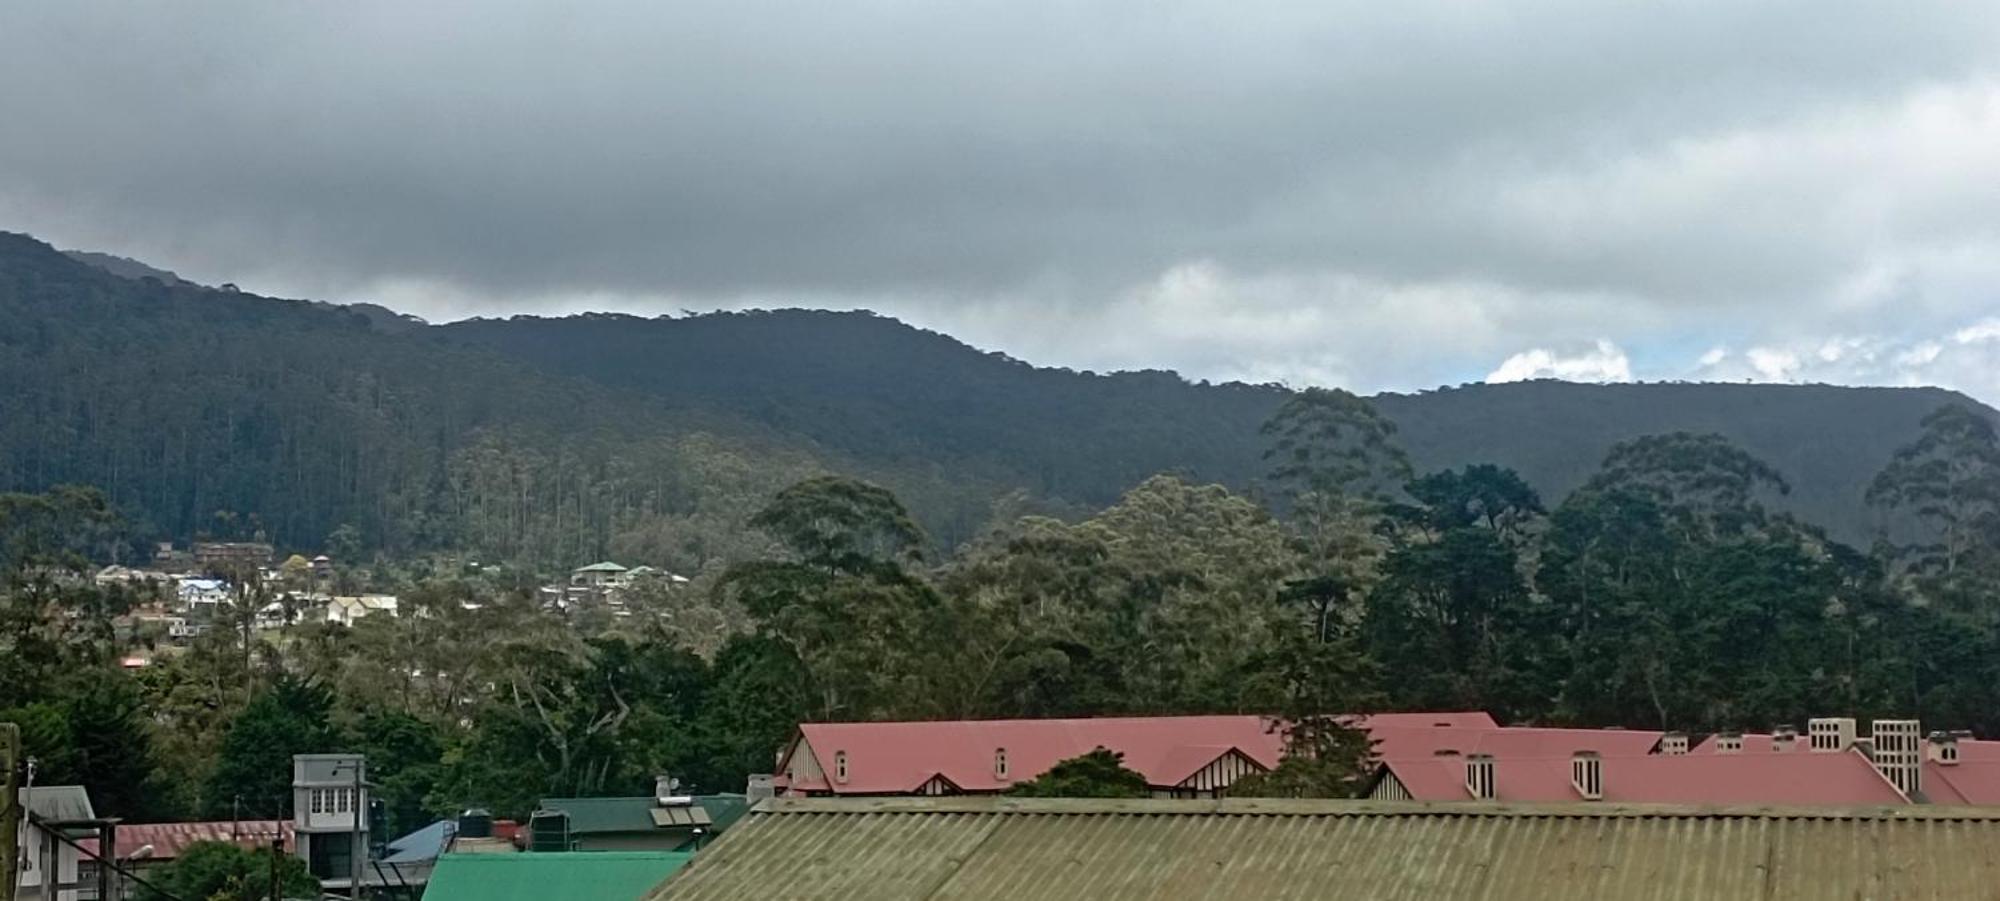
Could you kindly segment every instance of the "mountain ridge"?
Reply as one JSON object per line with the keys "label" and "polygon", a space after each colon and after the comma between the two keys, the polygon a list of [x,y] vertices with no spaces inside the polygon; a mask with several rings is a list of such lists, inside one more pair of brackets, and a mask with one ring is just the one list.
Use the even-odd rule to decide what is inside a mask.
{"label": "mountain ridge", "polygon": [[[905,495],[945,546],[969,540],[999,515],[1033,510],[1072,516],[1104,505],[1151,474],[1168,470],[1254,492],[1262,479],[1260,424],[1290,395],[1284,386],[1192,381],[1164,369],[1101,373],[1044,367],[873,313],[790,309],[647,318],[618,313],[480,318],[435,325],[375,305],[343,306],[117,277],[27,236],[0,235],[0,310],[11,310],[20,347],[60,347],[63,367],[11,369],[20,394],[0,401],[20,427],[0,430],[0,490],[44,487],[53,480],[114,483],[169,534],[187,534],[205,520],[207,466],[234,466],[255,474],[223,492],[230,509],[284,520],[287,540],[314,541],[335,524],[360,517],[384,547],[443,543],[505,530],[453,523],[490,514],[466,483],[535,482],[552,524],[596,516],[591,536],[566,543],[562,554],[608,553],[659,509],[695,516],[699,488],[637,489],[641,475],[614,475],[698,434],[718,435],[730,460],[789,460],[769,475],[833,468],[884,482]],[[1946,389],[1663,383],[1591,385],[1543,381],[1375,395],[1420,471],[1487,461],[1517,469],[1553,504],[1588,477],[1613,443],[1657,431],[1718,431],[1784,471],[1796,490],[1776,503],[1851,542],[1866,542],[1876,526],[1861,497],[1867,482],[1930,410],[1952,401],[1988,407]],[[90,373],[105,373],[181,399],[167,408],[228,431],[187,436],[187,453],[160,447],[151,432],[187,429]],[[285,481],[317,484],[304,515],[283,515]],[[142,489],[131,467],[153,464],[166,487]],[[706,462],[667,456],[658,465],[698,472]],[[90,388],[87,399],[50,378],[61,371]],[[295,445],[309,435],[340,452]],[[613,484],[630,497],[596,499]],[[260,360],[245,349],[297,361]]]}

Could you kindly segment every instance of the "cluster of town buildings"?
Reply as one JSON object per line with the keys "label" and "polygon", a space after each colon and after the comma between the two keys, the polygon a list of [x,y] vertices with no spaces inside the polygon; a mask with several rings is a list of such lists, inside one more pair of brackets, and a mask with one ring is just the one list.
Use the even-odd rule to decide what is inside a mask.
{"label": "cluster of town buildings", "polygon": [[[129,617],[134,628],[151,631],[173,643],[184,643],[208,631],[220,621],[218,613],[243,600],[253,579],[267,589],[261,596],[266,598],[254,615],[253,629],[274,630],[304,623],[351,624],[372,615],[399,616],[399,598],[385,593],[341,593],[334,560],[323,554],[309,560],[298,555],[279,563],[271,545],[257,542],[197,542],[185,550],[170,543],[160,543],[149,567],[106,566],[92,576],[99,585],[129,587],[144,598]],[[685,577],[645,565],[627,567],[608,561],[578,567],[564,581],[539,588],[538,599],[545,608],[566,614],[598,609],[616,617],[629,616],[628,599],[632,591],[647,586],[675,587],[689,582]],[[149,658],[135,654],[125,660],[128,667],[144,666]]]}
{"label": "cluster of town buildings", "polygon": [[[253,627],[264,631],[301,623],[330,622],[347,625],[373,614],[397,615],[398,599],[391,594],[340,594],[334,560],[323,554],[309,560],[299,555],[278,563],[271,545],[259,542],[197,542],[185,550],[167,542],[158,545],[151,564],[143,567],[105,566],[92,579],[101,586],[123,586],[140,594],[140,601],[129,618],[135,629],[150,631],[175,643],[185,643],[218,625],[221,612],[246,601],[250,584],[264,585],[263,601],[254,613]],[[148,658],[136,654],[126,660],[128,666],[143,666]]]}
{"label": "cluster of town buildings", "polygon": [[649,587],[671,588],[687,584],[689,579],[665,570],[645,565],[627,567],[612,561],[604,561],[580,567],[572,571],[565,582],[541,586],[536,595],[545,608],[566,612],[601,609],[616,617],[632,616],[629,600],[634,591]]}
{"label": "cluster of town buildings", "polygon": [[[1279,766],[1284,752],[1283,723],[1261,715],[803,724],[777,758],[774,775],[754,777],[741,794],[693,796],[662,776],[650,797],[546,798],[524,824],[470,811],[386,842],[373,822],[364,760],[355,755],[304,755],[294,761],[294,817],[259,823],[110,824],[94,820],[80,788],[37,788],[28,802],[37,829],[22,850],[81,898],[93,898],[91,855],[108,846],[120,868],[144,872],[199,839],[283,847],[304,860],[330,893],[454,901],[462,898],[955,897],[1537,897],[1988,897],[1997,883],[1984,862],[2000,847],[2000,742],[1922,728],[1916,721],[1827,717],[1758,734],[1504,726],[1483,712],[1414,712],[1351,717],[1374,743],[1365,801],[1294,801],[1230,798],[1235,781]],[[1114,751],[1151,786],[1150,800],[1020,799],[1005,794],[1063,761],[1102,748]],[[61,828],[86,838],[68,855],[45,832]]]}

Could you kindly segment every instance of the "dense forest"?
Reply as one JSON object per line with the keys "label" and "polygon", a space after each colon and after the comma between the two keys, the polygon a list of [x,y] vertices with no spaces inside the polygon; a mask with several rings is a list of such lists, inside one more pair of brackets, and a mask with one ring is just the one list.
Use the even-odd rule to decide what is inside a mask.
{"label": "dense forest", "polygon": [[470,566],[407,585],[403,616],[252,629],[272,588],[252,584],[222,611],[219,627],[129,673],[120,655],[158,641],[125,627],[135,596],[79,577],[129,539],[127,523],[95,488],[0,497],[0,719],[20,723],[46,781],[86,784],[105,814],[132,818],[282,814],[290,753],[364,750],[396,830],[472,804],[519,816],[541,796],[642,793],[656,772],[676,772],[704,790],[731,790],[761,770],[800,720],[1226,712],[1278,713],[1288,725],[1286,762],[1239,792],[1321,797],[1354,791],[1368,746],[1333,713],[1389,709],[1486,709],[1508,722],[1714,730],[1797,722],[1814,715],[1919,717],[1931,727],[2000,731],[2000,436],[1984,412],[1953,404],[1930,413],[1861,487],[1872,508],[1908,519],[1911,540],[1855,549],[1764,503],[1789,491],[1789,475],[1717,434],[1663,433],[1618,443],[1562,502],[1548,503],[1512,469],[1483,463],[1428,472],[1411,464],[1395,425],[1361,397],[1316,388],[1290,397],[1257,431],[1265,467],[1257,497],[1166,473],[1144,478],[1111,505],[1078,520],[1021,515],[946,556],[893,491],[842,475],[809,475],[776,492],[746,519],[763,543],[710,581],[635,595],[630,618],[557,611]]}
{"label": "dense forest", "polygon": [[[651,319],[602,315],[425,325],[374,306],[344,308],[201,287],[130,260],[58,251],[23,235],[0,235],[0,490],[38,492],[60,484],[98,485],[143,538],[266,537],[284,547],[320,549],[336,531],[387,557],[454,553],[546,571],[606,557],[639,560],[693,574],[750,558],[768,547],[746,520],[782,486],[814,474],[839,472],[891,488],[925,528],[931,552],[952,551],[1028,512],[1075,522],[1157,472],[1262,497],[1259,425],[1294,394],[1278,386],[1192,383],[1166,372],[1098,374],[1039,368],[870,314],[788,311]],[[1467,387],[1373,398],[1420,471],[1487,462],[1511,468],[1551,501],[1568,497],[1616,442],[1675,430],[1722,435],[1788,474],[1792,491],[1763,500],[1856,545],[1872,542],[1888,518],[1865,503],[1862,487],[1927,413],[1965,398],[1934,389],[1532,383]]]}

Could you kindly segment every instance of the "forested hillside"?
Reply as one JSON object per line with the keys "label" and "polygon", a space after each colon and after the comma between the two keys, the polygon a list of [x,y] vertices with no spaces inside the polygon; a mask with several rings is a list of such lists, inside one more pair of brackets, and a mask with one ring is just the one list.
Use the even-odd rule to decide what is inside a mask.
{"label": "forested hillside", "polygon": [[[726,410],[888,467],[937,467],[971,473],[1093,509],[1155,472],[1174,471],[1240,488],[1255,487],[1264,468],[1259,427],[1290,394],[1279,386],[1191,383],[1165,372],[1098,374],[1037,367],[871,314],[789,310],[661,319],[600,315],[553,319],[472,320],[441,327],[448,336],[492,347],[534,365],[637,391],[684,410]],[[1822,525],[1846,541],[1866,541],[1875,529],[1862,497],[1866,483],[1933,408],[1964,397],[1944,390],[1712,384],[1587,385],[1537,382],[1470,386],[1372,399],[1400,428],[1399,439],[1420,472],[1488,461],[1517,470],[1543,495],[1561,499],[1587,479],[1615,443],[1640,435],[1678,431],[1722,434],[1784,473],[1793,490],[1772,505]]]}
{"label": "forested hillside", "polygon": [[697,569],[775,487],[818,468],[808,456],[746,438],[748,427],[721,438],[682,417],[668,419],[647,402],[424,336],[383,334],[364,316],[311,304],[110,275],[21,236],[0,238],[0,487],[30,489],[66,483],[93,484],[156,537],[267,537],[282,545],[315,546],[340,525],[352,525],[367,545],[394,551],[459,549],[560,565],[609,552],[613,544],[644,545],[645,555]]}
{"label": "forested hillside", "polygon": [[[473,321],[431,327],[375,307],[344,309],[130,276],[147,270],[122,260],[123,278],[25,236],[0,234],[0,489],[32,491],[67,482],[102,486],[114,503],[162,538],[264,534],[283,545],[315,546],[337,526],[352,525],[366,545],[394,553],[448,549],[554,566],[625,554],[691,570],[747,552],[743,518],[780,486],[811,471],[847,471],[893,488],[943,549],[967,543],[992,524],[1029,511],[1075,516],[1103,507],[1154,473],[1171,472],[1256,492],[1263,470],[1261,425],[1291,393],[1278,386],[1190,383],[1169,372],[1101,374],[1041,368],[871,314],[783,311],[650,319],[613,315]],[[1718,432],[1775,466],[1793,490],[1769,501],[1855,543],[1875,532],[1861,491],[1928,411],[1959,396],[1942,390],[1723,385],[1592,386],[1530,382],[1376,397],[1419,472],[1484,461],[1517,469],[1544,497],[1563,498],[1593,471],[1616,441],[1671,431]]]}

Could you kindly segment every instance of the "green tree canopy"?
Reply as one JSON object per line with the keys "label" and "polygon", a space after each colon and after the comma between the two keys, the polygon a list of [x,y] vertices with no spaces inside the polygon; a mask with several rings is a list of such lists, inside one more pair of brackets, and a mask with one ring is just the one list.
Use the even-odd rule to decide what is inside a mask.
{"label": "green tree canopy", "polygon": [[286,853],[273,854],[270,848],[247,850],[226,842],[203,841],[190,844],[171,862],[147,871],[145,878],[159,889],[141,888],[138,897],[143,901],[163,901],[168,897],[191,901],[270,901],[274,874],[283,898],[318,898],[321,885],[309,874],[305,861]]}
{"label": "green tree canopy", "polygon": [[1081,755],[1058,762],[1046,772],[1029,781],[1016,784],[1008,790],[1008,794],[1023,797],[1061,798],[1144,798],[1150,796],[1150,787],[1142,774],[1123,766],[1123,754],[1100,747]]}
{"label": "green tree canopy", "polygon": [[204,798],[204,807],[209,817],[224,818],[240,814],[244,818],[283,819],[291,814],[292,756],[299,754],[339,752],[344,744],[331,722],[332,696],[320,685],[283,675],[256,696],[231,723],[219,749]]}

